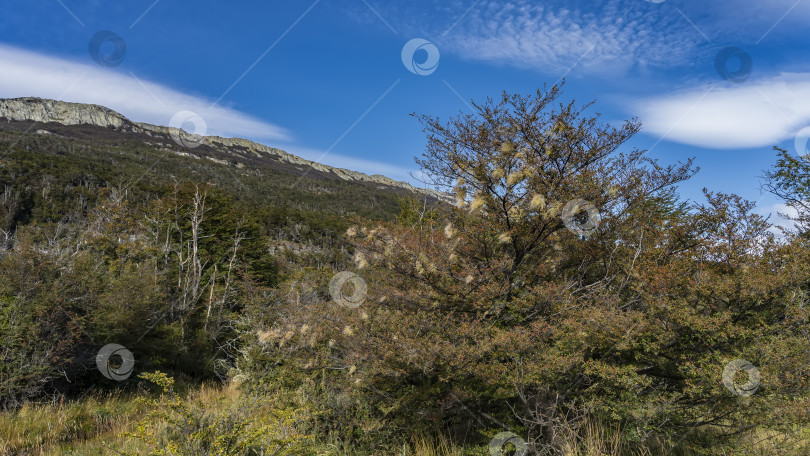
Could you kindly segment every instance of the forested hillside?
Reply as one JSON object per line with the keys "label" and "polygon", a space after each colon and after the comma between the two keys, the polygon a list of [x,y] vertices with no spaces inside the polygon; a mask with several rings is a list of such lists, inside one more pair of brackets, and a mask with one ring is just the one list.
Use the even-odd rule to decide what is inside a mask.
{"label": "forested hillside", "polygon": [[417,115],[426,132],[426,148],[418,164],[454,199],[373,181],[349,180],[232,146],[184,145],[160,135],[124,128],[0,119],[0,454],[308,455],[689,454],[806,454],[809,448],[808,329],[810,161],[780,149],[762,184],[799,211],[795,231],[781,232],[754,211],[754,202],[706,189],[704,202],[681,200],[676,187],[699,171],[693,162],[660,163],[632,145],[640,123],[606,124],[587,106],[567,102],[557,85],[527,96],[507,94],[475,105],[476,113],[445,120]]}
{"label": "forested hillside", "polygon": [[30,398],[79,392],[100,380],[86,368],[93,362],[98,341],[115,340],[148,355],[138,357],[139,367],[170,367],[195,378],[212,378],[218,361],[234,357],[225,349],[235,334],[227,321],[244,306],[242,280],[258,288],[276,286],[279,279],[278,261],[270,252],[288,249],[304,254],[318,252],[323,265],[338,261],[344,245],[340,238],[353,217],[390,220],[396,213],[398,200],[407,192],[383,191],[372,185],[326,178],[313,169],[310,175],[271,168],[272,162],[252,161],[248,166],[212,158],[218,151],[203,145],[179,154],[179,144],[155,144],[155,139],[91,125],[66,126],[57,123],[1,122],[0,139],[2,149],[0,229],[4,238],[4,269],[4,294],[15,304],[4,307],[10,324],[3,367],[19,366],[4,383],[3,404],[11,409]]}

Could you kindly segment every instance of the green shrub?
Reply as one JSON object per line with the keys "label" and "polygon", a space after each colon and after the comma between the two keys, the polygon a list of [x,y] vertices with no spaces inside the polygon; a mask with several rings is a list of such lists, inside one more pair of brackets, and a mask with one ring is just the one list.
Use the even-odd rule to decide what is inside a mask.
{"label": "green shrub", "polygon": [[[278,455],[299,455],[314,454],[305,448],[310,437],[298,433],[294,426],[301,418],[300,411],[268,409],[259,397],[252,396],[242,397],[231,403],[225,403],[225,396],[204,403],[200,400],[193,402],[185,401],[175,392],[173,379],[159,372],[141,374],[141,377],[159,386],[165,394],[159,398],[144,400],[150,410],[147,417],[130,436],[144,442],[151,448],[150,455],[158,456],[169,455],[196,456],[234,456],[271,454]],[[156,423],[158,428],[164,432],[156,432]]]}

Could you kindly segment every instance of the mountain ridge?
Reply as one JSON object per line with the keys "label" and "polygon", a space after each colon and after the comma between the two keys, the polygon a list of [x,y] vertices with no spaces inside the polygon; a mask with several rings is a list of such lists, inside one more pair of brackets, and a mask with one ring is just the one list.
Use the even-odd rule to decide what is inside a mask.
{"label": "mountain ridge", "polygon": [[56,122],[63,125],[91,125],[113,129],[129,133],[141,133],[151,136],[157,135],[170,136],[178,147],[185,148],[189,145],[205,145],[238,156],[242,156],[232,149],[249,152],[258,157],[266,157],[293,165],[305,166],[327,174],[333,174],[339,179],[380,184],[425,194],[443,201],[451,200],[450,195],[435,190],[415,187],[407,182],[399,181],[380,174],[369,175],[364,173],[331,166],[308,160],[280,149],[272,147],[246,139],[196,135],[179,128],[132,121],[122,114],[104,106],[93,104],[80,103],[34,97],[22,97],[18,98],[0,98],[0,118],[4,118],[8,121],[32,121],[42,123]]}

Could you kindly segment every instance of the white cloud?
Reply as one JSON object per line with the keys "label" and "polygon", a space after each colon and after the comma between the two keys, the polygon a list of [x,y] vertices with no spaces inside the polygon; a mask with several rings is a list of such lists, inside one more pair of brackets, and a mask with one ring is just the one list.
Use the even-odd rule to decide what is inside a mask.
{"label": "white cloud", "polygon": [[332,166],[361,172],[369,175],[380,174],[421,187],[411,176],[412,170],[384,163],[341,155],[331,152],[325,155],[322,150],[296,145],[285,129],[229,108],[211,105],[212,101],[189,95],[161,85],[91,64],[84,64],[0,44],[0,59],[3,63],[3,70],[0,74],[0,97],[7,98],[32,96],[74,102],[97,104],[115,110],[131,120],[159,125],[168,125],[172,116],[180,111],[191,111],[201,116],[206,122],[207,130],[206,134],[227,137],[241,137],[262,142],[273,141],[273,146],[307,159]]}
{"label": "white cloud", "polygon": [[138,79],[136,75],[125,74],[92,64],[84,64],[0,44],[0,60],[3,64],[3,69],[0,73],[0,97],[10,98],[31,96],[102,105],[119,112],[131,120],[166,126],[174,114],[180,111],[192,111],[201,116],[207,124],[207,134],[228,137],[244,137],[252,139],[289,140],[291,135],[285,129],[227,107],[213,106],[210,100],[186,94],[158,84]]}
{"label": "white cloud", "polygon": [[810,73],[788,73],[757,81],[749,80],[743,83],[710,84],[671,94],[653,97],[635,102],[636,110],[647,132],[661,136],[668,140],[685,144],[709,148],[726,149],[763,147],[776,145],[786,140],[793,140],[799,131],[810,124],[810,105],[806,102],[810,97]]}
{"label": "white cloud", "polygon": [[[805,33],[805,23],[810,14],[810,2],[791,0],[726,0],[722,2],[686,2],[664,1],[657,3],[641,0],[513,0],[507,1],[423,0],[405,6],[395,3],[373,2],[382,16],[408,35],[422,36],[436,42],[442,53],[455,53],[466,59],[533,69],[557,77],[574,69],[571,74],[610,75],[622,74],[632,70],[645,71],[703,67],[711,63],[719,48],[735,43],[769,43],[782,37]],[[361,4],[358,9],[366,22],[383,28],[382,21]]]}
{"label": "white cloud", "polygon": [[573,68],[588,73],[619,73],[634,67],[643,68],[651,67],[666,68],[693,63],[697,48],[706,41],[674,8],[638,0],[611,0],[600,2],[589,0],[549,0],[541,2],[526,0],[515,0],[506,2],[484,1],[438,2],[435,9],[419,11],[414,7],[393,7],[383,15],[390,18],[409,17],[402,27],[410,34],[425,33],[427,38],[433,37],[442,52],[456,53],[466,59],[540,70],[546,74],[561,75]]}
{"label": "white cloud", "polygon": [[789,218],[783,217],[780,213],[794,218],[798,216],[798,211],[794,208],[783,203],[778,203],[771,206],[759,207],[758,209],[758,213],[764,216],[770,216],[769,221],[773,226],[772,231],[780,235],[781,231],[778,227],[791,231],[796,230],[796,223]]}
{"label": "white cloud", "polygon": [[470,11],[442,42],[442,49],[461,54],[465,58],[496,63],[508,63],[519,67],[536,69],[549,73],[563,74],[573,67],[587,72],[624,71],[634,66],[645,67],[651,66],[669,68],[693,61],[697,47],[704,39],[678,13],[647,2],[608,1],[600,4],[582,1],[556,2],[530,2],[519,0],[511,2],[484,2]]}

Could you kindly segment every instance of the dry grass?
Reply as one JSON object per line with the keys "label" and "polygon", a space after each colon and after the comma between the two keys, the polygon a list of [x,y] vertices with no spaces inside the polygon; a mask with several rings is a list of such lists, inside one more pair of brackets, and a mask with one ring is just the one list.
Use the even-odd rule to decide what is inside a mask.
{"label": "dry grass", "polygon": [[[114,395],[88,397],[81,401],[52,405],[28,405],[13,413],[0,413],[0,456],[91,455],[110,455],[122,450],[141,454],[147,450],[138,442],[122,435],[133,431],[146,414],[146,406],[131,397]],[[588,421],[576,432],[572,429],[563,430],[560,455],[565,456],[652,456],[666,453],[670,450],[662,445],[651,444],[645,449],[630,448],[621,437],[620,429],[604,425],[596,421]],[[395,456],[486,456],[490,453],[484,448],[461,447],[443,436],[414,436],[409,443],[390,455]],[[797,454],[795,442],[786,448],[784,440],[772,433],[758,432],[744,439],[745,448],[739,448],[731,453],[718,451],[719,455],[742,454],[759,456]],[[227,386],[205,385],[188,393],[188,398],[206,404],[225,406],[239,399],[239,390],[232,384]],[[332,444],[317,443],[311,454],[342,456],[357,455],[338,442]],[[270,399],[270,404],[293,400],[294,392],[276,391]],[[158,434],[166,430],[157,423],[151,430]],[[672,454],[685,455],[690,453],[679,450]],[[272,413],[272,410],[263,410],[258,413]]]}
{"label": "dry grass", "polygon": [[102,440],[121,445],[125,443],[116,435],[129,429],[144,413],[132,399],[112,395],[108,396],[86,398],[80,402],[69,402],[53,405],[27,405],[12,413],[0,414],[0,455],[28,455],[32,456],[62,454],[106,454],[110,452],[102,446],[96,449]]}
{"label": "dry grass", "polygon": [[461,454],[462,449],[456,446],[442,435],[436,438],[427,438],[423,436],[414,437],[410,453],[403,452],[403,455],[424,456],[456,456]]}
{"label": "dry grass", "polygon": [[[619,428],[608,428],[599,424],[592,420],[588,420],[582,427],[579,432],[575,432],[571,429],[566,429],[562,450],[563,456],[609,456],[621,454],[623,445]],[[639,456],[648,456],[640,454]]]}
{"label": "dry grass", "polygon": [[[88,397],[80,401],[72,401],[59,404],[29,404],[14,412],[0,414],[0,456],[14,455],[41,456],[59,454],[86,455],[104,455],[115,454],[114,450],[123,451],[143,451],[139,443],[122,435],[133,430],[146,414],[146,407],[131,396],[108,394]],[[189,393],[189,397],[198,399],[203,403],[215,403],[217,398],[224,396],[230,401],[240,394],[234,386],[225,387],[205,385]]]}

